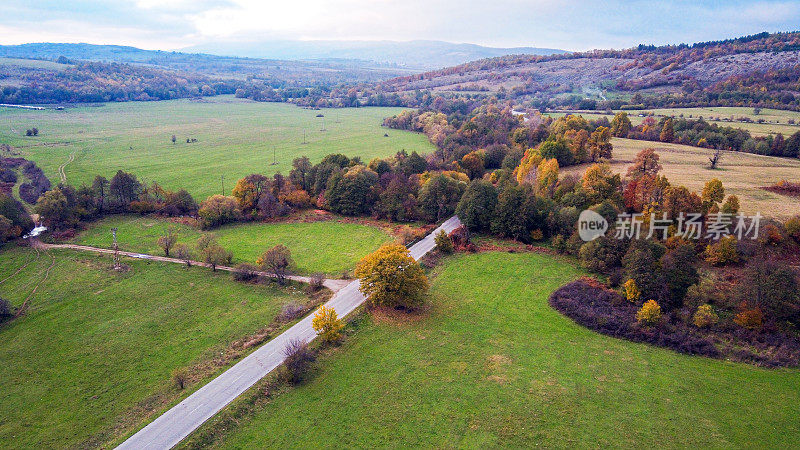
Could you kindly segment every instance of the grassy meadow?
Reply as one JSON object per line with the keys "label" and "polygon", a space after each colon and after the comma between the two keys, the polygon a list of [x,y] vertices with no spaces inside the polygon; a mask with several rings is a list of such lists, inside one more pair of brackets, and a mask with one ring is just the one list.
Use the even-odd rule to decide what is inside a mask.
{"label": "grassy meadow", "polygon": [[[714,151],[706,149],[676,144],[613,138],[613,157],[611,163],[613,169],[624,175],[638,152],[649,147],[655,148],[660,157],[660,162],[663,167],[662,174],[668,177],[671,183],[684,186],[699,193],[706,182],[715,177],[722,181],[726,195],[735,193],[739,198],[742,212],[749,214],[759,212],[766,217],[786,219],[800,213],[797,199],[766,191],[760,187],[769,186],[782,179],[793,181],[800,181],[800,160],[757,155],[740,152],[723,152],[723,156],[717,170],[709,170],[708,159]],[[589,165],[579,165],[563,168],[561,173],[582,174]]]}
{"label": "grassy meadow", "polygon": [[[0,326],[0,440],[5,448],[57,448],[78,447],[88,439],[111,428],[128,416],[134,407],[157,396],[176,399],[182,394],[172,386],[171,371],[213,358],[231,342],[258,330],[271,322],[286,302],[293,301],[305,304],[309,298],[292,288],[279,289],[270,285],[246,285],[232,281],[229,273],[215,273],[203,268],[187,269],[182,265],[124,259],[130,270],[123,273],[112,271],[110,257],[65,250],[42,253],[37,261],[33,248],[4,248],[0,262],[0,295],[19,307],[38,285],[29,302],[29,308],[24,316]],[[30,261],[29,265],[15,275],[16,270]],[[157,402],[147,408],[160,408]]]}
{"label": "grassy meadow", "polygon": [[[377,227],[331,220],[322,222],[298,223],[240,223],[226,226],[210,231],[217,236],[219,244],[233,252],[234,263],[243,262],[253,263],[263,252],[276,245],[283,244],[290,249],[296,266],[294,271],[300,274],[321,272],[337,278],[344,271],[353,269],[362,257],[393,239],[391,235]],[[94,223],[74,239],[73,243],[98,247],[112,248],[113,241],[110,229],[116,226],[119,245],[122,250],[158,255],[164,254],[155,241],[171,226],[178,232],[178,242],[193,247],[203,232],[195,228],[150,216],[110,216]]]}
{"label": "grassy meadow", "polygon": [[[59,169],[62,165],[68,182],[73,185],[90,184],[95,175],[112,176],[120,169],[131,172],[147,183],[155,181],[171,189],[185,188],[200,201],[222,191],[223,175],[225,192],[229,194],[237,180],[251,173],[289,173],[293,158],[306,155],[315,163],[329,153],[341,153],[367,161],[374,157],[388,157],[403,149],[426,154],[434,150],[425,135],[381,128],[382,120],[403,110],[399,108],[358,108],[311,110],[281,103],[262,103],[226,96],[198,100],[187,99],[171,101],[118,103],[41,111],[0,108],[0,141],[16,147],[24,156],[37,162],[54,184],[60,180]],[[25,129],[36,127],[41,131],[38,137],[24,137]],[[321,131],[324,121],[317,114],[324,114],[325,131]],[[197,139],[196,143],[186,143],[187,138]],[[171,135],[176,135],[177,143],[171,143]]]}
{"label": "grassy meadow", "polygon": [[800,400],[800,373],[796,370],[770,370],[729,362],[678,354],[671,351],[607,337],[579,326],[550,308],[546,301],[552,290],[582,274],[581,270],[561,259],[535,254],[481,253],[449,257],[435,271],[429,298],[430,310],[420,317],[388,320],[380,315],[364,317],[344,344],[323,356],[309,381],[274,398],[251,419],[244,420],[215,446],[227,448],[452,447],[467,448],[596,447],[788,447],[800,440],[796,406]]}

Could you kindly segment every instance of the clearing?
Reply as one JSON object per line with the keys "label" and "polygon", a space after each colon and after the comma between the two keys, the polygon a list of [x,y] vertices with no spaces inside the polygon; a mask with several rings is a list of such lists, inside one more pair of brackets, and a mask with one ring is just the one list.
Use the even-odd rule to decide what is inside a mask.
{"label": "clearing", "polygon": [[[374,157],[388,157],[403,149],[409,152],[429,153],[435,150],[425,135],[380,127],[384,118],[401,112],[403,108],[350,108],[317,110],[303,109],[290,104],[256,102],[225,95],[197,100],[189,99],[152,102],[132,102],[39,111],[0,108],[0,142],[8,143],[22,152],[22,156],[36,161],[54,184],[60,179],[59,170],[74,155],[74,161],[64,168],[66,179],[73,185],[90,184],[96,174],[110,179],[119,169],[134,173],[140,180],[149,183],[155,181],[170,189],[186,188],[199,201],[222,191],[223,175],[225,191],[229,194],[237,180],[251,173],[289,173],[293,158],[306,155],[315,163],[329,153],[341,153],[367,161]],[[21,133],[32,126],[41,130],[38,137],[25,137]],[[176,135],[176,144],[171,143],[171,135]],[[198,140],[188,144],[186,138]]]}
{"label": "clearing", "polygon": [[[654,148],[659,155],[663,169],[661,173],[674,185],[683,185],[699,194],[706,182],[715,177],[722,181],[726,195],[734,194],[739,197],[742,212],[749,214],[759,212],[764,216],[783,220],[800,213],[800,207],[796,199],[767,191],[760,187],[769,186],[781,180],[800,181],[800,160],[765,156],[738,152],[724,152],[718,170],[710,170],[708,158],[713,154],[713,150],[676,144],[613,138],[613,150],[612,169],[624,175],[638,152],[646,148]],[[582,174],[589,165],[584,164],[563,168],[560,173]]]}
{"label": "clearing", "polygon": [[[254,263],[263,252],[276,245],[283,244],[290,249],[296,265],[294,272],[305,275],[321,272],[334,277],[340,276],[343,271],[351,270],[362,257],[394,238],[379,227],[350,223],[344,223],[332,220],[304,223],[261,223],[257,222],[232,224],[208,231],[216,235],[220,245],[233,252],[234,264],[241,262]],[[178,241],[193,247],[203,232],[196,228],[153,216],[110,216],[93,223],[88,229],[80,233],[71,243],[106,248],[113,248],[111,228],[116,226],[120,250],[163,256],[163,250],[155,243],[170,225],[177,231]]]}
{"label": "clearing", "polygon": [[437,268],[429,298],[431,309],[417,319],[388,320],[366,316],[357,323],[357,330],[342,346],[326,352],[308,383],[281,393],[251,419],[239,419],[240,426],[221,437],[225,448],[354,447],[530,447],[537,444],[550,447],[787,447],[800,440],[800,425],[795,414],[800,395],[800,371],[772,370],[682,354],[603,336],[577,325],[550,308],[546,300],[552,291],[583,272],[563,259],[534,254],[484,253],[449,257]]}

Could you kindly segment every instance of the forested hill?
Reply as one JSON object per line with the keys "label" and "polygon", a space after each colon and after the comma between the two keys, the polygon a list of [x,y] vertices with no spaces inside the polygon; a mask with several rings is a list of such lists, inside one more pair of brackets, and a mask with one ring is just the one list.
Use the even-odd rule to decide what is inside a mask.
{"label": "forested hill", "polygon": [[348,83],[372,82],[412,73],[406,69],[362,61],[333,60],[321,61],[286,61],[145,50],[122,46],[79,44],[43,44],[0,46],[0,103],[20,104],[33,103],[67,103],[145,100],[160,100],[234,93],[238,90],[257,100],[283,101],[290,98],[307,96],[314,88],[322,95],[333,86]]}
{"label": "forested hill", "polygon": [[414,103],[416,90],[427,90],[455,96],[479,97],[492,95],[502,99],[513,99],[526,105],[539,108],[564,106],[592,109],[620,108],[626,105],[643,107],[727,105],[736,106],[765,106],[800,110],[800,32],[772,34],[764,33],[729,40],[658,47],[641,45],[627,50],[605,50],[544,56],[514,55],[484,59],[448,68],[394,79],[364,89],[364,97],[380,98],[386,102]]}

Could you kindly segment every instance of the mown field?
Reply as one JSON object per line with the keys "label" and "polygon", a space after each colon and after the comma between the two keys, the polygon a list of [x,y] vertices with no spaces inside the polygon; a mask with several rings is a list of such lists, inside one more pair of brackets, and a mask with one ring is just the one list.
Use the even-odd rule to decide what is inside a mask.
{"label": "mown field", "polygon": [[[94,435],[111,429],[139,403],[157,396],[176,398],[181,394],[172,386],[171,371],[213,358],[231,342],[258,330],[271,322],[286,302],[294,301],[305,305],[307,297],[293,288],[278,289],[272,285],[246,285],[234,282],[228,273],[214,273],[207,269],[124,259],[130,270],[122,274],[111,270],[111,257],[71,251],[51,251],[53,258],[43,252],[37,261],[35,251],[29,248],[4,248],[0,262],[0,295],[19,307],[44,277],[51,262],[55,262],[46,279],[29,299],[29,308],[24,316],[0,326],[0,440],[5,448],[57,448],[76,447]],[[33,261],[19,273],[12,275],[28,261]]]}
{"label": "mown field", "polygon": [[[222,246],[233,252],[234,263],[243,262],[254,263],[261,254],[273,246],[280,244],[287,246],[290,250],[296,266],[293,271],[300,274],[324,273],[337,278],[344,271],[353,269],[357,261],[384,243],[393,241],[392,236],[378,227],[349,223],[343,223],[332,220],[321,222],[299,223],[244,223],[225,226],[211,231]],[[163,251],[157,244],[157,240],[171,225],[177,233],[178,242],[186,244],[192,248],[203,232],[196,228],[149,216],[110,216],[94,223],[74,239],[72,243],[112,249],[113,243],[111,228],[116,227],[119,245],[121,250],[157,255],[162,255]]]}
{"label": "mown field", "polygon": [[220,439],[224,448],[445,447],[487,448],[558,447],[792,447],[800,438],[796,406],[800,400],[800,371],[774,370],[686,355],[603,336],[575,324],[549,307],[546,300],[553,290],[582,273],[569,262],[537,254],[483,253],[450,257],[436,271],[429,297],[431,308],[422,318],[393,320],[365,318],[342,346],[323,357],[307,383],[277,396],[257,414]]}
{"label": "mown field", "polygon": [[[754,114],[753,108],[737,107],[707,107],[705,108],[672,108],[641,110],[626,110],[633,125],[640,125],[645,118],[638,115],[653,113],[656,120],[663,116],[682,117],[688,119],[696,119],[700,117],[707,121],[716,123],[721,126],[729,126],[735,128],[740,128],[748,131],[754,136],[765,136],[770,134],[781,133],[786,137],[800,131],[800,112],[771,109],[762,109],[758,115]],[[583,112],[582,114],[588,119],[604,116],[611,120],[614,114],[590,114]],[[752,119],[754,123],[738,121],[742,117]],[[547,113],[554,117],[561,117],[566,113]],[[788,120],[794,120],[796,124],[789,124]],[[764,123],[756,123],[760,118]]]}
{"label": "mown field", "polygon": [[[793,181],[800,181],[800,160],[764,156],[738,152],[724,152],[718,170],[708,169],[708,158],[713,154],[711,150],[682,145],[615,138],[612,141],[613,147],[612,169],[624,175],[638,152],[649,147],[655,148],[660,157],[660,161],[663,167],[662,174],[667,176],[672,184],[683,185],[699,193],[706,182],[713,178],[719,178],[723,183],[726,194],[734,194],[739,197],[742,211],[748,214],[760,212],[763,216],[784,219],[800,214],[800,209],[796,198],[780,195],[760,188],[769,186],[782,179]],[[563,168],[561,173],[582,174],[588,165],[580,165]]]}
{"label": "mown field", "polygon": [[[282,103],[259,103],[227,96],[200,99],[153,102],[132,102],[41,111],[0,108],[0,141],[18,148],[24,156],[36,161],[55,184],[60,180],[59,167],[65,165],[63,170],[69,183],[77,186],[90,182],[98,174],[111,178],[120,169],[132,172],[148,183],[155,181],[171,189],[185,188],[200,201],[222,191],[224,175],[225,192],[229,194],[238,179],[252,173],[289,173],[293,158],[306,155],[315,163],[329,153],[343,153],[351,157],[360,156],[365,162],[374,157],[388,157],[401,150],[429,153],[434,149],[424,135],[381,128],[382,120],[403,110],[398,108],[360,108],[309,110]],[[24,137],[25,130],[36,126],[40,131],[39,137]],[[324,121],[316,114],[324,114],[325,131],[321,131]],[[171,144],[171,135],[176,135],[177,143]],[[196,143],[186,143],[187,138],[197,139]],[[273,165],[273,153],[277,164]]]}

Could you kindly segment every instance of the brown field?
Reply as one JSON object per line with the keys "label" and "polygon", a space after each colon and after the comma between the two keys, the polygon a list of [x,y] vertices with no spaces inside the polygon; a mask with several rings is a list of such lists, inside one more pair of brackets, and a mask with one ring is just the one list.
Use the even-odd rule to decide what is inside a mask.
{"label": "brown field", "polygon": [[[798,199],[764,190],[762,187],[771,185],[780,180],[800,181],[800,160],[772,157],[736,152],[724,152],[719,168],[713,171],[708,168],[708,159],[712,150],[682,145],[614,138],[612,168],[617,172],[624,174],[638,152],[645,148],[651,147],[657,150],[663,167],[662,174],[666,175],[672,184],[683,185],[699,193],[706,182],[715,177],[722,181],[726,195],[734,194],[739,197],[742,211],[747,214],[759,212],[764,216],[783,220],[792,216],[800,214],[800,203]],[[562,173],[582,174],[588,165],[579,165],[562,169]]]}
{"label": "brown field", "polygon": [[[633,125],[638,125],[642,123],[646,114],[652,113],[656,120],[666,116],[694,119],[701,117],[705,120],[719,125],[742,129],[750,132],[753,137],[762,137],[772,134],[781,133],[786,137],[800,131],[800,112],[769,109],[763,109],[758,116],[753,113],[753,108],[737,107],[709,107],[707,108],[681,108],[638,110],[630,110],[626,111]],[[595,119],[604,116],[611,120],[615,114],[606,114],[599,111],[595,112],[582,111],[572,113],[584,116],[588,120]],[[568,113],[562,112],[552,112],[545,114],[554,117],[560,117]],[[739,119],[747,117],[755,122],[745,122]],[[759,119],[763,120],[762,124],[754,121]],[[796,124],[789,124],[789,120],[794,120]]]}

